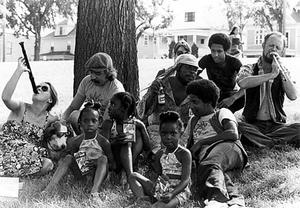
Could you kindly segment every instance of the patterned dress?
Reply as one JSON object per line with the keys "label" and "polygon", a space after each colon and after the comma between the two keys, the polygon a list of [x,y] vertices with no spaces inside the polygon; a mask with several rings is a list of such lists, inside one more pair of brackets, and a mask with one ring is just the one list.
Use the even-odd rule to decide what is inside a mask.
{"label": "patterned dress", "polygon": [[[180,183],[181,179],[170,179],[166,176],[169,174],[174,175],[181,177],[182,173],[182,165],[180,161],[179,162],[175,154],[177,150],[182,146],[178,145],[178,147],[172,152],[168,153],[164,152],[161,157],[160,161],[162,168],[162,176],[159,177],[155,184],[154,197],[155,197],[159,200],[162,195],[169,192],[172,192],[176,186]],[[191,194],[190,189],[190,184],[188,184],[188,186],[180,193],[176,195],[176,197],[179,201],[180,205],[183,205],[189,198]]]}
{"label": "patterned dress", "polygon": [[[93,165],[94,166],[91,165],[91,161],[96,161],[98,160],[100,156],[105,155],[104,152],[97,139],[98,135],[99,137],[101,135],[96,134],[94,138],[90,139],[84,139],[81,143],[78,152],[74,154],[77,163],[83,175],[85,175],[95,170],[97,166]],[[92,164],[96,164],[97,163],[92,163]]]}
{"label": "patterned dress", "polygon": [[[0,176],[7,176],[18,177],[27,176],[36,173],[40,171],[42,167],[42,157],[47,154],[46,149],[41,147],[42,142],[44,133],[44,128],[38,126],[25,121],[24,120],[27,110],[27,105],[26,105],[22,120],[19,122],[14,120],[10,120],[3,124],[0,133]],[[45,119],[45,124],[47,123],[48,117],[48,113]]]}

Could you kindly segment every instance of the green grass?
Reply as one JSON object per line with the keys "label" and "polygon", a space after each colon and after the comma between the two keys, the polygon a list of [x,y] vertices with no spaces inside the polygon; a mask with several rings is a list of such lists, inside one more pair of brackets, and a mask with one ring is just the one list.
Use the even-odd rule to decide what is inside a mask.
{"label": "green grass", "polygon": [[[235,174],[234,181],[245,198],[247,207],[264,208],[274,207],[275,208],[300,208],[300,151],[290,146],[284,146],[278,149],[255,149],[250,147],[246,147],[249,157],[250,167],[245,170],[240,174]],[[134,199],[132,194],[125,192],[122,187],[118,184],[118,180],[113,176],[103,184],[101,190],[108,199],[100,204],[95,204],[89,199],[88,194],[91,184],[86,185],[75,181],[71,175],[63,179],[56,191],[42,197],[40,193],[50,180],[52,173],[42,177],[32,178],[24,178],[24,184],[19,193],[19,199],[5,202],[0,202],[0,207],[10,208],[11,207],[34,208],[61,208],[70,207],[74,208],[101,207],[115,208],[124,207],[132,203]],[[72,62],[33,62],[31,65],[37,83],[46,80],[52,82],[59,93],[60,102],[53,112],[59,114],[64,110],[71,100],[72,96],[72,90],[73,72]],[[140,82],[141,90],[149,84],[158,70],[171,64],[173,60],[139,60],[140,72]],[[23,75],[13,97],[30,102],[31,87],[27,76]],[[300,113],[298,109],[299,103],[299,99],[293,102],[286,100],[285,109],[288,116],[288,122],[299,122],[300,118]],[[4,86],[16,67],[16,63],[0,63],[0,70],[1,75],[0,90],[2,92]],[[0,125],[5,121],[9,112],[0,101]],[[297,68],[298,58],[287,62],[295,72],[299,74],[296,78],[298,83],[300,82],[300,72],[297,72]],[[185,207],[191,207],[196,206],[197,202],[190,200]],[[247,63],[251,60],[245,60]],[[240,115],[239,111],[236,116]]]}

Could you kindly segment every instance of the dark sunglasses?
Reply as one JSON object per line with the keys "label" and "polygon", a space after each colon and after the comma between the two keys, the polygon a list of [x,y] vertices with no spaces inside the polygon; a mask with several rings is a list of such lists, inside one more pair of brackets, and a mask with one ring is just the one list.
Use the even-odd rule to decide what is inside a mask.
{"label": "dark sunglasses", "polygon": [[38,88],[42,88],[40,89],[44,92],[47,92],[49,88],[48,86],[44,86],[38,85],[36,86],[37,90]]}
{"label": "dark sunglasses", "polygon": [[71,134],[68,132],[57,132],[56,135],[59,137],[68,136]]}

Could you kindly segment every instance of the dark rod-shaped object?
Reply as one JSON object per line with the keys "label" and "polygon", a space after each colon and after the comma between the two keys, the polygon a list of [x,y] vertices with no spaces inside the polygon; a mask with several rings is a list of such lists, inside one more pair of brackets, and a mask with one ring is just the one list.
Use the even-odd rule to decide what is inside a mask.
{"label": "dark rod-shaped object", "polygon": [[34,93],[37,94],[38,94],[37,88],[35,83],[33,75],[28,59],[24,45],[24,42],[21,42],[19,43],[22,49],[22,51],[25,61],[26,65],[29,70],[29,79],[30,79],[33,90]]}

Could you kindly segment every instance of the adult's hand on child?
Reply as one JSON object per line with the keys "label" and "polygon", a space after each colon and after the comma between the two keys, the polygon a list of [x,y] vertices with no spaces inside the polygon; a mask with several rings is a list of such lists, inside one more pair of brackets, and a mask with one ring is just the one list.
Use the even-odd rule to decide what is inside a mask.
{"label": "adult's hand on child", "polygon": [[223,108],[227,108],[231,106],[235,101],[234,97],[230,96],[232,97],[229,97],[225,99],[223,99],[219,104],[218,102],[217,108],[219,109]]}

